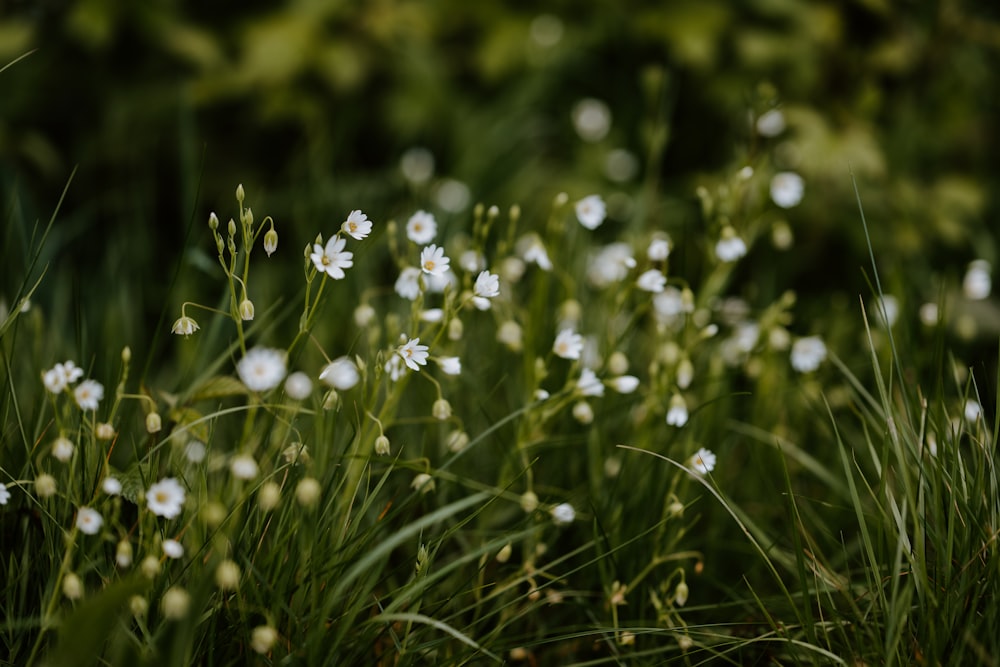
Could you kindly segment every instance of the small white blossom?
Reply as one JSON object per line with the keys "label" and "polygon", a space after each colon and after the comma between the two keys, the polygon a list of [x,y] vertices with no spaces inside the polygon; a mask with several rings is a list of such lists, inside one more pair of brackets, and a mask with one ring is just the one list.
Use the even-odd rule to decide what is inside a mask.
{"label": "small white blossom", "polygon": [[82,410],[89,411],[93,411],[97,409],[100,401],[104,395],[104,390],[103,385],[91,378],[80,383],[74,390],[74,397],[78,405]]}
{"label": "small white blossom", "polygon": [[919,310],[919,317],[923,325],[930,327],[938,324],[939,316],[939,309],[938,304],[931,302],[927,302],[922,305]]}
{"label": "small white blossom", "polygon": [[639,385],[640,381],[637,377],[629,375],[624,375],[609,379],[608,384],[616,391],[622,394],[629,394],[635,391]]}
{"label": "small white blossom", "polygon": [[54,394],[61,393],[69,385],[80,379],[83,375],[83,369],[77,367],[73,361],[67,360],[66,362],[58,363],[51,369],[43,373],[43,383],[48,391]]}
{"label": "small white blossom", "polygon": [[0,483],[0,506],[7,504],[11,496],[10,492],[4,484]]}
{"label": "small white blossom", "polygon": [[900,309],[898,300],[893,295],[883,295],[875,299],[870,308],[874,313],[876,321],[884,327],[890,328],[895,324],[898,319]]}
{"label": "small white blossom", "polygon": [[454,272],[449,269],[437,275],[431,274],[425,276],[428,293],[443,293],[446,289],[455,287],[458,283],[458,279]]}
{"label": "small white blossom", "polygon": [[397,354],[411,370],[419,371],[421,365],[426,365],[428,356],[428,346],[419,344],[420,338],[414,338],[407,341],[396,349]]}
{"label": "small white blossom", "polygon": [[714,469],[716,462],[716,455],[712,452],[704,448],[700,448],[697,452],[688,459],[688,464],[698,475],[704,475],[710,472]]}
{"label": "small white blossom", "polygon": [[603,248],[589,260],[587,270],[588,279],[595,287],[605,287],[622,280],[627,276],[629,271],[637,265],[634,258],[632,249],[627,243],[613,243]]}
{"label": "small white blossom", "polygon": [[781,110],[777,109],[772,109],[758,116],[756,123],[756,131],[762,136],[772,138],[782,133],[786,126],[785,118]]}
{"label": "small white blossom", "polygon": [[342,356],[327,364],[319,376],[320,380],[329,386],[342,391],[348,390],[357,385],[360,380],[360,374],[356,364],[348,357]]}
{"label": "small white blossom", "polygon": [[689,415],[686,403],[683,397],[679,394],[676,394],[672,397],[670,406],[666,415],[666,423],[671,426],[680,427],[684,426],[688,422]]}
{"label": "small white blossom", "polygon": [[666,284],[666,278],[660,270],[656,269],[650,269],[641,274],[637,280],[637,286],[642,290],[654,293],[658,293],[663,291]]}
{"label": "small white blossom", "polygon": [[327,275],[333,279],[343,279],[346,275],[344,269],[353,267],[353,252],[343,251],[347,240],[339,236],[335,236],[328,241],[325,248],[318,243],[314,244],[310,258],[318,271]]}
{"label": "small white blossom", "polygon": [[647,249],[647,257],[652,261],[662,261],[668,258],[670,251],[670,246],[669,239],[662,237],[654,237],[651,241]]}
{"label": "small white blossom", "polygon": [[64,436],[60,436],[53,442],[51,452],[53,457],[59,461],[64,463],[69,461],[72,457],[75,450],[75,446],[74,443]]}
{"label": "small white blossom", "polygon": [[186,497],[185,490],[175,478],[164,478],[150,487],[145,494],[147,506],[155,515],[173,519],[181,513]]}
{"label": "small white blossom", "polygon": [[277,641],[279,637],[277,630],[270,626],[262,625],[254,628],[252,632],[250,647],[257,653],[261,655],[268,653]]}
{"label": "small white blossom", "polygon": [[571,412],[574,418],[581,424],[588,425],[592,423],[594,419],[594,413],[592,408],[588,402],[581,400],[574,404]]}
{"label": "small white blossom", "polygon": [[106,494],[114,496],[120,495],[122,491],[122,484],[117,478],[109,476],[104,478],[102,482],[102,489]]}
{"label": "small white blossom", "polygon": [[355,308],[354,315],[354,323],[360,328],[367,327],[374,319],[376,315],[376,311],[370,304],[362,303]]}
{"label": "small white blossom", "polygon": [[206,444],[198,440],[191,440],[184,446],[184,456],[189,462],[194,464],[201,463],[205,459],[207,452]]}
{"label": "small white blossom", "polygon": [[604,202],[599,195],[591,195],[582,199],[575,204],[575,211],[578,219],[581,225],[590,230],[594,230],[602,224],[606,216],[606,207]]}
{"label": "small white blossom", "polygon": [[985,299],[990,296],[992,287],[991,276],[991,266],[989,262],[985,260],[979,259],[970,263],[963,280],[963,291],[966,297],[971,300],[980,300]]}
{"label": "small white blossom", "polygon": [[982,408],[979,402],[971,399],[966,401],[964,408],[964,416],[968,422],[976,422],[982,414]]}
{"label": "small white blossom", "polygon": [[179,541],[172,539],[167,539],[161,544],[163,552],[166,556],[172,559],[179,559],[183,557],[184,553],[184,547]]}
{"label": "small white blossom", "polygon": [[530,263],[534,263],[540,268],[545,271],[551,271],[553,266],[540,237],[536,234],[532,234],[519,240],[517,247],[524,261]]}
{"label": "small white blossom", "polygon": [[604,385],[592,370],[587,367],[581,370],[581,375],[576,384],[577,390],[584,396],[600,397],[604,395],[605,390]]}
{"label": "small white blossom", "polygon": [[497,328],[496,340],[514,351],[520,351],[523,344],[523,334],[521,326],[516,322],[512,320],[506,320]]}
{"label": "small white blossom", "polygon": [[100,513],[93,509],[88,507],[81,507],[78,511],[76,521],[77,528],[82,532],[89,535],[97,534],[100,530],[103,524],[103,518]]}
{"label": "small white blossom", "polygon": [[444,317],[444,310],[440,308],[423,309],[419,314],[419,319],[424,322],[435,323],[443,321]]}
{"label": "small white blossom", "polygon": [[439,276],[445,273],[449,267],[450,259],[444,255],[444,249],[434,244],[424,247],[421,253],[420,264],[422,271],[433,276]]}
{"label": "small white blossom", "polygon": [[778,172],[772,179],[770,185],[770,195],[775,204],[783,208],[791,208],[799,204],[803,198],[804,192],[804,182],[801,176],[793,172]]}
{"label": "small white blossom", "polygon": [[237,364],[237,372],[241,380],[248,389],[255,392],[266,392],[277,386],[284,379],[286,372],[286,364],[285,353],[280,350],[269,348],[256,347],[248,351],[246,355]]}
{"label": "small white blossom", "polygon": [[583,339],[581,335],[570,329],[563,329],[558,333],[553,346],[553,352],[561,358],[574,360],[579,359],[583,348]]}
{"label": "small white blossom", "polygon": [[550,512],[553,522],[557,525],[567,525],[572,523],[575,519],[576,515],[575,510],[571,504],[567,503],[561,503],[552,508]]}
{"label": "small white blossom", "polygon": [[372,223],[362,211],[358,210],[352,210],[348,216],[346,221],[342,224],[342,231],[356,240],[361,240],[367,237],[370,233],[372,229]]}
{"label": "small white blossom", "polygon": [[423,493],[427,493],[433,491],[435,487],[434,479],[428,473],[420,473],[416,475],[411,483],[411,487]]}
{"label": "small white blossom", "polygon": [[284,388],[287,395],[294,400],[302,401],[306,399],[311,395],[313,387],[312,381],[306,373],[298,371],[291,374],[286,378]]}
{"label": "small white blossom", "polygon": [[443,372],[448,375],[456,376],[461,374],[461,361],[459,357],[455,356],[451,356],[447,357],[441,357],[436,360]]}
{"label": "small white blossom", "polygon": [[463,251],[459,258],[459,266],[468,273],[476,273],[486,269],[485,259],[481,253],[475,250],[470,250]]}
{"label": "small white blossom", "polygon": [[258,474],[259,468],[257,463],[251,455],[247,454],[242,454],[234,457],[230,463],[230,471],[236,479],[249,480],[255,478]]}
{"label": "small white blossom", "polygon": [[419,296],[421,289],[419,278],[421,273],[419,269],[412,267],[407,267],[402,270],[394,285],[394,288],[397,294],[406,299],[413,301]]}
{"label": "small white blossom", "polygon": [[390,377],[391,381],[396,382],[408,370],[402,359],[398,354],[393,354],[386,362],[384,366],[384,370]]}
{"label": "small white blossom", "polygon": [[192,334],[200,328],[196,321],[192,318],[188,316],[182,316],[175,321],[171,330],[173,334],[187,336]]}
{"label": "small white blossom", "polygon": [[427,244],[435,238],[437,231],[437,224],[433,215],[421,210],[412,215],[407,223],[406,228],[407,237],[414,243],[421,244]]}
{"label": "small white blossom", "polygon": [[721,237],[717,243],[715,248],[715,252],[718,259],[723,262],[733,262],[747,254],[747,247],[743,239],[736,235],[735,230],[728,226],[723,229]]}
{"label": "small white blossom", "polygon": [[492,298],[499,295],[499,275],[490,273],[488,270],[483,270],[477,277],[474,286],[474,293],[477,297]]}
{"label": "small white blossom", "polygon": [[827,349],[821,338],[817,336],[811,336],[798,339],[793,343],[791,351],[791,363],[794,369],[802,374],[816,370],[826,357],[827,353]]}

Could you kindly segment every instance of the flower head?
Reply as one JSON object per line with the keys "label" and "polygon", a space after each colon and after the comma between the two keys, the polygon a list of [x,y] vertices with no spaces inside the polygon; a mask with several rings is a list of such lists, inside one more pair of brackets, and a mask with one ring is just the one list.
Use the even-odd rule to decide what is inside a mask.
{"label": "flower head", "polygon": [[827,355],[827,349],[821,338],[817,336],[799,338],[792,346],[791,355],[791,363],[794,369],[802,374],[816,370]]}
{"label": "flower head", "polygon": [[412,215],[407,223],[406,228],[407,237],[413,242],[419,244],[425,244],[431,241],[435,238],[437,231],[437,224],[433,215],[427,212],[421,210]]}
{"label": "flower head", "polygon": [[483,270],[477,277],[473,288],[474,293],[477,297],[492,298],[499,295],[499,275],[490,273],[488,270]]}
{"label": "flower head", "polygon": [[575,211],[578,219],[581,225],[590,230],[594,230],[602,224],[606,216],[606,207],[604,202],[599,195],[590,195],[575,203]]}
{"label": "flower head", "polygon": [[649,292],[658,293],[663,291],[666,284],[666,278],[660,270],[656,269],[649,269],[640,275],[637,280],[637,286],[641,289]]}
{"label": "flower head", "polygon": [[804,194],[804,182],[801,176],[793,172],[778,172],[772,179],[770,185],[770,195],[775,204],[782,208],[792,208],[800,203]]}
{"label": "flower head", "polygon": [[76,521],[77,528],[82,532],[89,535],[97,534],[100,530],[103,524],[103,518],[100,513],[93,509],[88,507],[81,507],[78,511]]}
{"label": "flower head", "polygon": [[342,231],[356,240],[362,240],[370,234],[372,227],[372,223],[362,211],[358,210],[351,211],[346,220],[342,225]]}
{"label": "flower head", "polygon": [[710,472],[714,469],[716,462],[716,455],[712,452],[704,448],[700,448],[697,452],[688,459],[687,463],[694,471],[700,475],[706,474]]}
{"label": "flower head", "polygon": [[284,388],[287,395],[294,400],[305,400],[311,395],[313,387],[312,381],[306,373],[298,371],[291,374],[286,378]]}
{"label": "flower head", "polygon": [[121,494],[122,490],[122,484],[117,478],[109,476],[104,478],[101,485],[102,490],[109,495],[116,496]]}
{"label": "flower head", "polygon": [[278,235],[273,226],[264,235],[263,246],[268,258],[276,251],[278,244]]}
{"label": "flower head", "polygon": [[636,266],[636,262],[634,258],[632,248],[626,243],[611,243],[599,251],[588,261],[587,272],[588,279],[595,287],[605,287],[624,279],[630,270]]}
{"label": "flower head", "polygon": [[360,375],[356,365],[349,357],[343,356],[334,360],[327,365],[320,374],[319,379],[326,384],[336,389],[343,391],[353,388],[360,381]]}
{"label": "flower head", "polygon": [[451,356],[447,357],[439,357],[436,360],[441,369],[445,374],[455,376],[461,374],[461,361],[459,357],[455,356]]}
{"label": "flower head", "polygon": [[991,275],[991,266],[988,261],[981,259],[977,259],[970,263],[963,280],[963,291],[966,297],[971,300],[982,300],[990,296],[992,286]]}
{"label": "flower head", "polygon": [[540,237],[536,234],[531,234],[519,240],[517,247],[525,262],[534,263],[538,265],[543,271],[551,271],[553,266]]}
{"label": "flower head", "polygon": [[59,461],[64,463],[70,460],[75,450],[75,446],[73,442],[64,436],[60,435],[52,444],[52,456]]}
{"label": "flower head", "polygon": [[237,372],[241,380],[250,391],[259,392],[265,392],[277,386],[284,378],[286,374],[286,366],[285,353],[280,350],[269,348],[256,347],[251,349],[237,364]]}
{"label": "flower head", "polygon": [[570,329],[563,329],[558,333],[553,346],[553,352],[561,358],[574,360],[579,359],[583,348],[583,340],[581,335]]}
{"label": "flower head", "polygon": [[732,227],[727,226],[722,231],[721,238],[717,243],[715,249],[716,255],[721,262],[733,262],[746,255],[747,251],[746,242],[736,234]]}
{"label": "flower head", "polygon": [[394,285],[394,289],[400,296],[409,300],[414,300],[419,296],[421,289],[419,280],[421,272],[419,269],[412,267],[406,267],[401,272]]}
{"label": "flower head", "polygon": [[151,486],[145,494],[147,506],[155,515],[167,518],[174,518],[180,514],[186,498],[185,490],[175,478],[164,478]]}
{"label": "flower head", "polygon": [[178,335],[188,336],[192,334],[200,328],[196,321],[192,318],[185,315],[177,319],[172,326],[171,332]]}
{"label": "flower head", "polygon": [[166,556],[172,559],[179,559],[183,557],[184,553],[184,547],[180,542],[174,539],[167,539],[161,544],[163,552]]}
{"label": "flower head", "polygon": [[79,407],[83,410],[88,411],[92,411],[97,409],[99,402],[103,397],[104,393],[104,388],[100,383],[92,379],[88,379],[79,384],[74,390],[74,397]]}
{"label": "flower head", "polygon": [[666,260],[670,252],[670,244],[669,239],[662,237],[654,237],[651,241],[647,249],[647,256],[652,261],[661,261]]}
{"label": "flower head", "polygon": [[328,241],[325,248],[319,244],[314,244],[312,253],[310,257],[318,271],[325,274],[334,279],[343,279],[346,275],[343,269],[353,267],[353,253],[343,250],[346,244],[346,239],[336,236]]}
{"label": "flower head", "polygon": [[428,356],[428,346],[419,344],[420,338],[415,338],[408,340],[397,348],[397,354],[411,370],[419,371],[421,365],[426,365]]}
{"label": "flower head", "polygon": [[550,512],[553,522],[558,525],[567,525],[571,523],[575,520],[575,510],[571,504],[567,503],[561,503],[552,508]]}
{"label": "flower head", "polygon": [[77,367],[73,361],[67,360],[66,362],[58,363],[51,369],[43,373],[43,383],[50,392],[56,394],[60,393],[70,384],[74,383],[82,377],[83,373],[83,369]]}
{"label": "flower head", "polygon": [[676,394],[672,397],[670,406],[666,415],[666,423],[672,426],[681,427],[685,425],[688,420],[689,416],[686,403],[683,397],[679,394]]}
{"label": "flower head", "polygon": [[433,276],[442,276],[449,268],[450,259],[444,255],[444,249],[434,244],[425,247],[421,253],[420,264],[422,271]]}
{"label": "flower head", "polygon": [[600,397],[604,395],[604,385],[592,370],[588,368],[584,368],[581,372],[581,375],[576,384],[577,391],[584,396]]}
{"label": "flower head", "polygon": [[637,377],[630,375],[622,375],[608,380],[608,384],[617,392],[623,394],[630,394],[636,390],[640,382]]}
{"label": "flower head", "polygon": [[234,457],[230,463],[230,468],[232,475],[238,479],[247,480],[255,478],[259,472],[259,468],[257,463],[251,455],[247,454],[242,454]]}

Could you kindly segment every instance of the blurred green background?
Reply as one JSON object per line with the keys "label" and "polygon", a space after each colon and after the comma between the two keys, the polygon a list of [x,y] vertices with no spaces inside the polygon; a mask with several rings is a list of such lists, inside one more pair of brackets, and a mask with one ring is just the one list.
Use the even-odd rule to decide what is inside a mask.
{"label": "blurred green background", "polygon": [[[920,304],[957,284],[968,260],[997,258],[1000,5],[962,0],[920,2],[765,0],[526,2],[288,0],[284,2],[209,3],[174,0],[1,0],[0,64],[26,56],[0,74],[0,195],[4,204],[0,256],[1,296],[10,301],[23,277],[34,222],[48,219],[74,167],[76,174],[43,256],[51,270],[37,297],[53,327],[75,332],[81,353],[87,336],[101,336],[110,346],[143,344],[166,306],[171,322],[179,304],[166,302],[170,293],[214,303],[220,291],[204,221],[212,209],[225,219],[235,214],[234,185],[243,182],[256,213],[276,219],[284,258],[292,257],[319,232],[329,236],[350,209],[360,208],[378,223],[425,208],[436,212],[447,234],[469,225],[472,204],[520,204],[530,218],[543,219],[554,194],[604,194],[614,223],[599,230],[606,241],[626,231],[664,229],[680,240],[706,231],[694,189],[719,184],[748,162],[764,173],[791,169],[805,176],[806,199],[785,214],[797,240],[776,269],[767,248],[753,251],[741,270],[748,276],[766,264],[776,291],[795,288],[806,322],[857,314],[857,294],[869,294],[862,271],[868,256],[849,174],[857,175],[887,290],[898,296],[911,323]],[[781,108],[788,127],[774,138],[757,135],[752,120],[771,108]],[[261,289],[297,294],[301,283],[283,284],[287,271]],[[182,289],[167,291],[179,261]],[[991,310],[980,318],[989,333],[997,318]],[[684,272],[683,253],[673,266]],[[54,286],[72,281],[72,292]]]}

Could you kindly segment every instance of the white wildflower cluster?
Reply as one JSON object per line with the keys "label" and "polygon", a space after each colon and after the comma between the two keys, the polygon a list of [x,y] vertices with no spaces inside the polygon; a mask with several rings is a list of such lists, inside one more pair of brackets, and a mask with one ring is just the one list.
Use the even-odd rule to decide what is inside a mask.
{"label": "white wildflower cluster", "polygon": [[[83,377],[84,371],[69,360],[62,363],[58,363],[52,368],[42,373],[42,381],[46,389],[51,393],[57,395],[62,393]],[[104,386],[94,379],[85,379],[72,389],[74,399],[79,408],[84,411],[96,411],[104,395]]]}

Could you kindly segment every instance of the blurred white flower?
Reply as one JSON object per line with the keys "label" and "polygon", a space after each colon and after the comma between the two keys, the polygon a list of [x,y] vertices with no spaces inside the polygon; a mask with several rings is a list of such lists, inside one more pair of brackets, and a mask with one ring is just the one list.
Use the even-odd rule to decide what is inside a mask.
{"label": "blurred white flower", "polygon": [[191,440],[185,445],[184,452],[185,458],[191,463],[197,464],[205,460],[207,449],[204,443],[198,440]]}
{"label": "blurred white flower", "polygon": [[199,326],[195,320],[188,316],[182,316],[174,322],[171,330],[173,334],[188,336],[192,334],[199,329]]}
{"label": "blurred white flower", "polygon": [[[369,325],[374,319],[376,315],[376,311],[370,304],[362,303],[356,307],[353,315],[355,324],[360,328],[363,328]],[[417,288],[419,292],[419,284]]]}
{"label": "blurred white flower", "polygon": [[623,183],[631,180],[638,173],[639,167],[639,161],[633,153],[625,149],[618,148],[610,151],[606,156],[604,162],[604,173],[611,180],[618,183]]}
{"label": "blurred white flower", "polygon": [[308,375],[300,370],[289,375],[285,381],[285,392],[291,399],[300,401],[309,398],[313,388],[312,382]]}
{"label": "blurred white flower", "polygon": [[52,443],[51,455],[59,461],[64,463],[70,460],[75,450],[75,446],[74,443],[64,436],[60,436]]}
{"label": "blurred white flower", "polygon": [[166,556],[172,559],[179,559],[183,557],[184,553],[184,547],[179,541],[172,539],[163,540],[162,547],[163,552]]}
{"label": "blurred white flower", "polygon": [[432,323],[437,323],[443,321],[444,317],[444,310],[440,308],[423,309],[418,315],[420,321]]}
{"label": "blurred white flower", "polygon": [[88,411],[93,411],[97,409],[100,401],[104,395],[104,388],[100,383],[92,379],[88,379],[80,383],[74,390],[74,397],[78,406],[83,410]]}
{"label": "blurred white flower", "polygon": [[48,391],[55,394],[61,393],[68,385],[74,383],[82,377],[84,372],[81,368],[77,367],[73,361],[68,360],[62,363],[58,363],[51,369],[43,373],[43,383]]}
{"label": "blurred white flower", "polygon": [[592,423],[594,419],[594,413],[592,408],[588,402],[581,400],[574,404],[571,412],[573,417],[581,424],[588,425]]}
{"label": "blurred white flower", "polygon": [[553,346],[553,352],[558,356],[565,359],[579,359],[581,353],[583,348],[583,340],[581,335],[570,329],[563,329],[558,333]]}
{"label": "blurred white flower", "polygon": [[590,230],[594,230],[602,224],[606,216],[606,206],[602,198],[598,195],[590,195],[576,202],[575,207],[576,215],[581,225]]}
{"label": "blurred white flower", "polygon": [[259,469],[258,464],[252,456],[248,454],[241,454],[234,457],[230,463],[230,471],[236,479],[249,480],[254,478],[258,475]]}
{"label": "blurred white flower", "polygon": [[604,138],[610,130],[612,120],[610,108],[603,101],[592,98],[584,98],[577,102],[572,109],[572,121],[577,134],[586,142],[597,142]]}
{"label": "blurred white flower", "polygon": [[150,487],[145,494],[146,502],[148,509],[158,516],[172,519],[181,513],[186,497],[185,490],[175,478],[164,478]]}
{"label": "blurred white flower", "polygon": [[519,351],[522,347],[522,340],[523,336],[521,326],[516,322],[512,320],[506,320],[498,327],[496,337],[497,341],[505,345],[515,351]]}
{"label": "blurred white flower", "polygon": [[427,149],[419,146],[407,149],[400,158],[400,169],[405,179],[414,184],[419,185],[426,183],[432,178],[435,170],[435,159],[433,153]]}
{"label": "blurred white flower", "polygon": [[433,215],[427,212],[420,210],[413,214],[408,221],[406,227],[407,238],[414,243],[423,245],[428,243],[435,238],[437,231],[437,225],[436,220]]}
{"label": "blurred white flower", "polygon": [[259,392],[266,392],[279,385],[286,375],[286,364],[285,353],[281,350],[269,348],[255,347],[248,351],[244,357],[237,363],[236,370],[241,380],[250,391]]}
{"label": "blurred white flower", "polygon": [[401,356],[394,354],[385,362],[384,369],[389,376],[391,381],[396,382],[406,371],[406,367]]}
{"label": "blurred white flower", "polygon": [[686,403],[683,397],[679,394],[675,394],[671,400],[670,406],[666,415],[666,423],[671,426],[680,427],[684,426],[688,422],[689,415]]}
{"label": "blurred white flower", "polygon": [[670,244],[669,239],[662,237],[654,237],[651,241],[647,249],[647,257],[652,261],[662,261],[668,258],[670,251]]}
{"label": "blurred white flower", "polygon": [[625,243],[613,243],[603,248],[594,255],[588,263],[587,274],[589,280],[595,287],[605,287],[624,279],[636,264],[631,247]]}
{"label": "blurred white flower", "polygon": [[342,230],[356,240],[361,240],[368,236],[372,229],[372,223],[362,211],[358,210],[352,210],[348,216],[347,220],[342,224]]}
{"label": "blurred white flower", "polygon": [[422,365],[426,365],[428,356],[428,346],[419,344],[420,338],[414,338],[406,341],[396,349],[397,354],[411,370],[418,371]]}
{"label": "blurred white flower", "polygon": [[332,361],[324,367],[319,376],[320,380],[329,386],[342,391],[348,390],[357,385],[360,380],[360,375],[356,364],[349,357],[343,356]]}
{"label": "blurred white flower", "polygon": [[991,278],[991,266],[989,262],[981,259],[977,259],[970,263],[963,280],[963,291],[966,297],[971,300],[980,300],[985,299],[990,296],[992,287]]}
{"label": "blurred white flower", "polygon": [[784,116],[781,110],[777,109],[771,109],[762,114],[757,118],[756,125],[757,132],[762,136],[771,138],[780,134],[786,129],[786,124]]}
{"label": "blurred white flower", "polygon": [[455,376],[461,374],[461,362],[459,357],[455,356],[451,356],[447,357],[441,357],[436,360],[442,371],[446,374]]}
{"label": "blurred white flower", "polygon": [[103,517],[94,509],[87,507],[81,507],[78,511],[76,521],[77,528],[82,532],[89,535],[93,535],[99,532],[103,524]]}
{"label": "blurred white flower", "polygon": [[608,383],[616,392],[623,394],[629,394],[635,391],[638,387],[640,382],[637,377],[629,375],[624,375],[609,379]]}
{"label": "blurred white flower", "polygon": [[471,194],[468,186],[464,183],[455,179],[449,178],[443,180],[436,186],[435,197],[435,201],[440,208],[450,213],[460,213],[466,209],[469,204],[471,198]]}
{"label": "blurred white flower", "polygon": [[485,259],[481,253],[475,250],[465,250],[459,257],[458,263],[461,268],[468,273],[476,273],[486,269],[486,264]]}
{"label": "blurred white flower", "polygon": [[743,239],[736,235],[735,230],[731,227],[727,226],[722,231],[720,240],[716,244],[715,251],[716,255],[721,262],[732,262],[737,260],[747,254],[747,247]]}
{"label": "blurred white flower", "polygon": [[433,478],[428,473],[419,473],[414,478],[411,483],[412,488],[421,492],[422,493],[428,493],[434,490],[435,486]]}
{"label": "blurred white flower", "polygon": [[660,270],[656,269],[649,269],[641,274],[637,280],[637,286],[642,290],[654,293],[662,292],[666,284],[666,278]]}
{"label": "blurred white flower", "polygon": [[567,525],[572,523],[575,519],[576,513],[572,505],[568,503],[561,503],[552,508],[550,512],[553,522],[557,525]]}
{"label": "blurred white flower", "polygon": [[576,384],[577,390],[584,396],[600,397],[604,395],[605,388],[602,382],[591,369],[585,368],[581,370],[581,375]]}
{"label": "blurred white flower", "polygon": [[811,336],[798,339],[793,343],[791,351],[791,363],[794,369],[799,372],[804,373],[815,371],[826,357],[827,353],[827,349],[821,338],[817,336]]}
{"label": "blurred white flower", "polygon": [[344,269],[353,267],[353,252],[343,251],[347,240],[339,236],[335,236],[328,241],[325,248],[319,244],[314,244],[310,258],[319,272],[324,273],[333,279],[343,279],[346,275]]}
{"label": "blurred white flower", "polygon": [[899,313],[899,304],[897,299],[891,295],[885,295],[875,298],[869,310],[874,312],[876,322],[885,328],[892,328],[898,319]]}
{"label": "blurred white flower", "polygon": [[421,273],[419,269],[412,267],[407,267],[402,270],[394,285],[394,288],[397,294],[406,299],[413,301],[419,296],[421,289],[419,279]]}
{"label": "blurred white flower", "polygon": [[536,234],[532,234],[523,237],[518,241],[517,248],[525,262],[534,263],[545,271],[551,271],[553,266],[540,237]]}
{"label": "blurred white flower", "polygon": [[687,463],[697,474],[702,475],[706,474],[712,471],[716,464],[716,455],[712,452],[704,448],[700,448],[697,452],[688,459]]}
{"label": "blurred white flower", "polygon": [[104,478],[102,482],[102,489],[107,495],[118,496],[122,491],[122,484],[117,478],[110,476]]}
{"label": "blurred white flower", "polygon": [[919,316],[922,323],[926,326],[934,326],[938,323],[939,317],[939,309],[938,304],[931,302],[927,302],[922,305],[919,310]]}
{"label": "blurred white flower", "polygon": [[474,294],[479,297],[492,298],[499,295],[499,276],[491,273],[487,270],[483,270],[477,277],[474,286]]}
{"label": "blurred white flower", "polygon": [[965,402],[964,409],[964,413],[965,419],[969,422],[976,422],[982,414],[982,408],[979,402],[975,400],[970,399]]}
{"label": "blurred white flower", "polygon": [[773,176],[770,185],[770,195],[775,204],[783,208],[791,208],[799,204],[803,198],[804,192],[804,181],[801,176],[793,172],[779,172]]}

